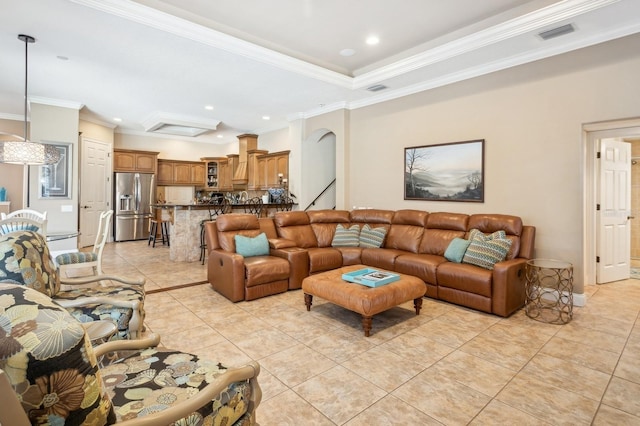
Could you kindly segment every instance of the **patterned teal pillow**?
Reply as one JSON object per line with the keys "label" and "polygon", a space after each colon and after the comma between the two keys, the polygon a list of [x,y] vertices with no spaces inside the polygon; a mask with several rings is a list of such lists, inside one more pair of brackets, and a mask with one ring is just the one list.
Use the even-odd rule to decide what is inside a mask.
{"label": "patterned teal pillow", "polygon": [[476,240],[487,241],[495,239],[506,239],[506,232],[503,230],[496,231],[491,234],[485,234],[481,231],[477,229],[472,229],[469,233],[469,240]]}
{"label": "patterned teal pillow", "polygon": [[264,232],[255,237],[248,237],[240,235],[235,235],[234,238],[236,246],[236,252],[244,257],[261,256],[270,254],[268,240]]}
{"label": "patterned teal pillow", "polygon": [[347,229],[340,224],[338,224],[332,241],[332,247],[356,247],[359,245],[360,227],[356,224]]}
{"label": "patterned teal pillow", "polygon": [[382,246],[387,231],[384,227],[376,228],[372,228],[366,223],[362,228],[360,232],[359,239],[359,246],[369,248],[378,248]]}
{"label": "patterned teal pillow", "polygon": [[473,239],[466,251],[462,260],[463,263],[472,264],[487,269],[492,270],[497,262],[504,260],[511,246],[511,240],[507,239],[494,239],[486,241],[482,241],[478,239]]}
{"label": "patterned teal pillow", "polygon": [[466,252],[471,242],[470,240],[466,240],[461,238],[454,238],[450,243],[445,252],[444,256],[447,260],[458,263],[461,263]]}

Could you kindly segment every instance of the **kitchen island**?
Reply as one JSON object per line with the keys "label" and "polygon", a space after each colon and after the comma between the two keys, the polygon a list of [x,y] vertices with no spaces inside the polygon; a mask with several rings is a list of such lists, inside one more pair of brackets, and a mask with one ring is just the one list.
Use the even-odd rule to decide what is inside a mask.
{"label": "kitchen island", "polygon": [[[161,204],[152,204],[151,207],[157,210],[156,218],[170,221],[170,260],[177,262],[192,262],[200,260],[201,247],[201,221],[210,219],[209,204],[181,204],[163,203]],[[234,213],[243,213],[247,205],[243,203],[231,204],[230,205]],[[271,208],[275,209],[280,204],[274,203],[266,203],[263,205],[267,210]]]}

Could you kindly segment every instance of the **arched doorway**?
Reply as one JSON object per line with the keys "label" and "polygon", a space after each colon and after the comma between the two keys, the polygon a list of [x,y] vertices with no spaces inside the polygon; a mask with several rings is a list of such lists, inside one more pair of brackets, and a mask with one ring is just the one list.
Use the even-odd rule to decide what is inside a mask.
{"label": "arched doorway", "polygon": [[302,142],[302,191],[299,201],[300,209],[307,210],[334,209],[336,204],[336,136],[331,130],[322,128],[314,131]]}

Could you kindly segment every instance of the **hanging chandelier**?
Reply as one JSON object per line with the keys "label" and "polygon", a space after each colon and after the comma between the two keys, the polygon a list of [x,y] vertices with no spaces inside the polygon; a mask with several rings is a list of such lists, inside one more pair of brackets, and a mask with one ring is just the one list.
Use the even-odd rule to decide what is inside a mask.
{"label": "hanging chandelier", "polygon": [[60,158],[60,154],[56,148],[52,145],[28,141],[28,134],[27,106],[28,98],[28,43],[35,43],[35,38],[28,35],[20,34],[17,38],[25,43],[25,85],[24,108],[24,141],[6,141],[0,143],[0,162],[6,163],[28,165],[35,165],[54,164],[58,162]]}

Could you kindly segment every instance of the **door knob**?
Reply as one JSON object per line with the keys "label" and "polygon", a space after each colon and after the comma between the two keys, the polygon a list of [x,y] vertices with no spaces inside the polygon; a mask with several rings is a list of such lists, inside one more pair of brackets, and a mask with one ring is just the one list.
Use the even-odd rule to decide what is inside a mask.
{"label": "door knob", "polygon": [[81,207],[84,209],[87,209],[91,207],[86,205]]}
{"label": "door knob", "polygon": [[633,216],[627,216],[627,220],[631,219],[635,219],[635,217]]}

